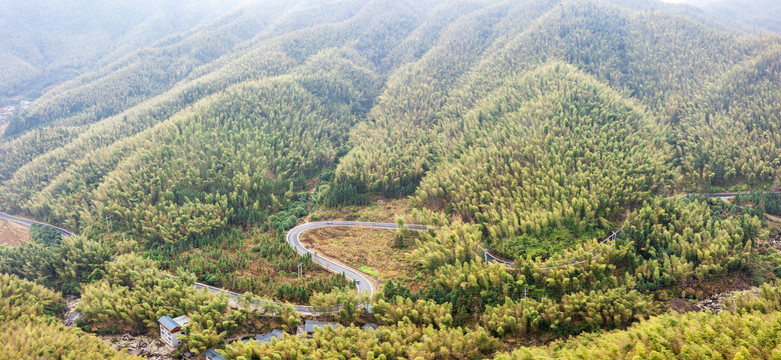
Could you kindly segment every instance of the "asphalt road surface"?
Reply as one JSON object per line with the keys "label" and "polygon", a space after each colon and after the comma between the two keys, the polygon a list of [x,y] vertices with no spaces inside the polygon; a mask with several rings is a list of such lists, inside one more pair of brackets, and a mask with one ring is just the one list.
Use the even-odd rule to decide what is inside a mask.
{"label": "asphalt road surface", "polygon": [[[356,282],[358,292],[367,292],[369,296],[373,295],[375,291],[373,283],[368,277],[361,272],[348,266],[333,260],[322,257],[311,251],[302,245],[299,238],[300,234],[305,231],[317,228],[333,226],[350,227],[366,227],[384,229],[398,229],[397,224],[393,223],[362,222],[352,221],[325,221],[323,222],[314,222],[306,223],[296,226],[287,233],[287,242],[302,256],[308,253],[312,254],[313,261],[333,272],[338,273],[343,273],[347,278]],[[424,231],[428,229],[424,226],[416,225],[407,225],[407,229],[415,231]]]}
{"label": "asphalt road surface", "polygon": [[[331,226],[366,227],[385,229],[396,229],[399,227],[394,223],[357,222],[355,221],[328,221],[324,222],[315,222],[302,224],[295,227],[287,233],[287,242],[302,256],[307,253],[311,253],[314,262],[322,266],[335,273],[344,273],[347,278],[357,283],[357,290],[360,292],[366,292],[369,296],[373,295],[376,290],[372,282],[366,275],[355,269],[336,261],[319,256],[304,247],[300,242],[299,236],[304,231],[317,228]],[[68,237],[74,234],[64,229],[48,224],[31,220],[16,217],[0,212],[0,218],[15,222],[28,227],[34,224],[39,224],[55,228],[64,237]],[[195,283],[194,287],[199,290],[205,288],[214,293],[225,293],[233,300],[237,300],[242,294],[200,283]],[[314,314],[318,313],[311,306],[299,305],[292,305],[299,313],[308,314]],[[427,227],[419,225],[407,225],[407,229],[415,231],[426,231]]]}
{"label": "asphalt road surface", "polygon": [[14,222],[20,224],[24,226],[29,227],[33,224],[38,224],[47,226],[51,227],[55,229],[64,237],[68,237],[73,235],[73,233],[61,228],[48,224],[36,221],[16,217],[0,212],[0,218]]}
{"label": "asphalt road surface", "polygon": [[[299,238],[300,234],[305,231],[317,228],[332,226],[365,227],[384,229],[395,229],[399,227],[394,223],[362,222],[354,221],[325,221],[321,222],[312,222],[299,225],[288,231],[286,239],[288,243],[302,256],[310,252],[314,262],[336,273],[344,273],[347,278],[356,282],[358,291],[367,293],[370,297],[376,290],[371,280],[361,272],[339,262],[319,256],[302,245]],[[16,217],[0,212],[0,218],[15,222],[28,227],[34,224],[39,224],[53,227],[64,237],[75,235],[64,229],[48,224],[40,222]],[[226,293],[234,300],[243,295],[234,292],[200,283],[195,283],[195,288],[199,290],[205,288],[214,293]],[[483,249],[487,261],[500,263],[508,268],[512,268],[512,263],[498,258],[490,254],[487,249]],[[299,313],[310,314],[316,314],[312,306],[292,305]],[[718,198],[733,197],[738,193],[713,193],[705,196]],[[426,231],[428,227],[420,225],[407,225],[408,230],[419,231]],[[690,196],[690,193],[683,196]]]}

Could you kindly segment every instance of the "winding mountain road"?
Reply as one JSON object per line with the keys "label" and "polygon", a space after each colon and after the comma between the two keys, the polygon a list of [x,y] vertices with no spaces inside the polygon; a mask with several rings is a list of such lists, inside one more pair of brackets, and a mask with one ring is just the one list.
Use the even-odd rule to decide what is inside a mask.
{"label": "winding mountain road", "polygon": [[[326,268],[330,271],[337,273],[344,273],[347,278],[357,282],[357,287],[359,292],[368,292],[369,296],[373,295],[375,291],[373,282],[361,272],[355,269],[334,260],[329,259],[316,254],[308,249],[300,243],[300,234],[308,230],[324,227],[366,227],[382,229],[398,229],[397,224],[393,223],[363,222],[351,221],[327,221],[323,222],[312,222],[299,225],[288,231],[286,239],[288,243],[297,251],[299,255],[311,254],[314,262]],[[427,226],[417,225],[407,225],[407,229],[415,231],[423,231],[427,230]]]}
{"label": "winding mountain road", "polygon": [[[335,273],[343,273],[346,278],[356,282],[358,292],[367,292],[369,296],[373,295],[376,291],[374,287],[373,281],[361,272],[349,266],[328,258],[319,255],[302,245],[300,241],[300,236],[303,232],[317,228],[328,227],[364,227],[393,230],[398,228],[397,224],[393,223],[368,222],[348,221],[325,221],[323,222],[313,222],[301,224],[289,230],[286,236],[287,243],[296,250],[299,255],[303,256],[308,253],[311,254],[313,261],[318,264]],[[225,293],[229,295],[232,300],[244,295],[227,290],[199,283],[195,283],[195,288],[200,289],[206,288],[215,293]],[[295,310],[302,314],[324,314],[317,311],[311,306],[301,305],[292,305]],[[421,225],[407,225],[407,230],[418,231],[426,231],[428,227]]]}
{"label": "winding mountain road", "polygon": [[[300,241],[300,235],[305,231],[318,228],[335,226],[350,227],[366,227],[382,229],[398,229],[397,223],[389,223],[347,221],[327,221],[323,222],[313,222],[301,224],[289,230],[286,237],[287,241],[301,256],[310,253],[314,262],[335,273],[344,273],[346,278],[356,282],[358,292],[366,292],[371,297],[376,290],[372,281],[360,271],[336,261],[319,255],[303,246]],[[53,227],[64,237],[74,236],[72,232],[49,224],[17,217],[0,212],[0,218],[14,222],[30,228],[33,223]],[[244,295],[235,292],[201,283],[197,283],[193,286],[197,289],[207,289],[213,293],[226,293],[230,299],[235,300]],[[304,305],[292,305],[300,314],[321,314],[322,312],[315,311],[313,307]],[[426,231],[428,227],[420,225],[407,225],[407,229],[414,231]],[[263,304],[261,300],[258,304]]]}
{"label": "winding mountain road", "polygon": [[38,224],[51,227],[55,229],[64,237],[68,237],[74,235],[73,233],[67,230],[48,224],[32,220],[16,217],[0,212],[0,219],[3,219],[17,223],[29,228],[33,224]]}
{"label": "winding mountain road", "polygon": [[[286,236],[286,241],[302,256],[308,253],[312,255],[313,261],[334,273],[344,273],[347,278],[357,283],[357,292],[366,292],[370,296],[376,292],[373,281],[360,271],[334,260],[318,255],[301,244],[299,235],[308,230],[325,227],[364,227],[393,230],[398,228],[397,224],[393,223],[349,221],[324,221],[320,222],[312,222],[301,224],[289,230]],[[75,235],[68,230],[45,223],[13,216],[0,212],[0,219],[12,221],[27,227],[37,224],[53,227],[64,237]],[[238,299],[242,294],[200,283],[195,283],[195,289],[207,289],[214,293],[224,293],[234,300]],[[485,259],[489,262],[499,263],[512,270],[512,262],[500,259],[491,254],[487,249],[483,249]],[[292,305],[296,311],[302,314],[324,314],[314,310],[312,306],[298,305]],[[587,260],[579,261],[572,260],[543,267],[543,269],[550,269],[573,265],[585,262]],[[733,197],[738,193],[720,193],[716,194],[707,194],[708,197],[721,198]],[[421,225],[406,225],[407,230],[418,231],[426,231],[428,227]],[[599,244],[615,239],[620,230],[614,232]],[[601,253],[594,253],[591,258],[597,257]],[[689,196],[693,194],[686,194],[682,196]]]}
{"label": "winding mountain road", "polygon": [[[599,252],[595,253],[591,251],[591,257],[584,260],[564,260],[550,263],[546,263],[539,269],[546,270],[557,269],[563,267],[581,264],[598,257],[603,253]],[[489,249],[482,248],[484,259],[487,262],[497,263],[504,266],[508,269],[515,269],[513,266],[513,262],[501,259],[490,253]],[[740,193],[732,192],[730,193],[716,193],[704,194],[704,197],[725,199],[734,197],[740,194],[749,194],[745,192]],[[615,240],[615,239],[622,230],[621,228],[612,232],[613,233],[597,244],[601,245],[609,241]],[[677,195],[672,197],[684,196],[682,197],[689,197],[697,195],[701,195],[696,193],[688,193],[690,194]],[[771,194],[781,194],[781,192],[776,191],[772,191]]]}

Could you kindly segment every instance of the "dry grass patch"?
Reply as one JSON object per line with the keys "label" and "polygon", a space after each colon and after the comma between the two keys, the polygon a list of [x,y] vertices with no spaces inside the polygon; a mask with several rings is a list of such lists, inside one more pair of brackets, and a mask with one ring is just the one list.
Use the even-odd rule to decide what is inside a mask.
{"label": "dry grass patch", "polygon": [[410,259],[410,255],[413,249],[416,236],[415,232],[410,232],[405,238],[406,249],[393,248],[397,231],[357,227],[325,227],[307,231],[301,234],[301,241],[305,246],[321,255],[334,259],[347,265],[360,270],[374,278],[379,277],[382,281],[391,280],[408,287],[413,291],[420,289],[423,282],[415,265]]}
{"label": "dry grass patch", "polygon": [[22,243],[26,243],[31,241],[30,232],[28,228],[16,223],[4,219],[0,219],[0,245],[4,244],[12,246],[18,246]]}

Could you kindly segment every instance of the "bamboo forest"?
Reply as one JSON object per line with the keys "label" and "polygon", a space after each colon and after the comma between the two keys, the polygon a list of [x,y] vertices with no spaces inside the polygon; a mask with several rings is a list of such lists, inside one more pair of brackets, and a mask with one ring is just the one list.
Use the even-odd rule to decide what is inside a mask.
{"label": "bamboo forest", "polygon": [[781,359],[781,5],[772,0],[398,0],[69,1],[4,2],[0,14],[0,345],[0,359],[312,359],[372,360],[485,359]]}

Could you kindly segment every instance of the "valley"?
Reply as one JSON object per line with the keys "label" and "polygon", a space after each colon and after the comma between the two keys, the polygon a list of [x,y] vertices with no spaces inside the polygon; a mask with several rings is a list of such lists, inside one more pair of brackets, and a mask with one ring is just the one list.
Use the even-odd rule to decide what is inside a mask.
{"label": "valley", "polygon": [[636,0],[461,0],[387,1],[358,0],[194,1],[186,6],[168,1],[143,6],[122,1],[92,7],[80,1],[56,7],[73,18],[57,23],[40,22],[53,14],[14,4],[0,16],[0,33],[13,40],[0,77],[0,98],[32,100],[9,115],[0,143],[0,317],[0,358],[89,358],[136,359],[154,356],[134,339],[159,339],[153,350],[171,358],[222,359],[428,359],[736,358],[771,359],[780,351],[781,273],[781,115],[781,39],[769,17],[755,9],[777,10],[757,0],[730,16],[726,2],[690,5]]}

